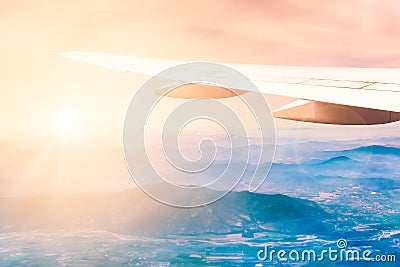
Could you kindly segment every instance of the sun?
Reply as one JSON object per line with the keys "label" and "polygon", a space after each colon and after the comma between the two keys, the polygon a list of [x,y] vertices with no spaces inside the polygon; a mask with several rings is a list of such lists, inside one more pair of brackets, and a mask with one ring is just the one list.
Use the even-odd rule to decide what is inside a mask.
{"label": "sun", "polygon": [[58,115],[55,120],[55,125],[58,132],[63,135],[70,135],[77,132],[79,130],[80,126],[80,122],[79,117],[74,113],[70,112],[66,112]]}

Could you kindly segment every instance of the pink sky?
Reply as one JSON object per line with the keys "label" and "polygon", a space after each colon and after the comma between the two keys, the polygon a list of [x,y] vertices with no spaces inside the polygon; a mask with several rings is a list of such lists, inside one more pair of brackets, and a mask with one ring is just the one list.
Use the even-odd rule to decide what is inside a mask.
{"label": "pink sky", "polygon": [[[271,64],[326,66],[400,67],[400,3],[396,1],[297,1],[293,0],[257,1],[113,1],[100,0],[94,2],[70,1],[59,2],[40,0],[36,1],[9,1],[1,3],[0,16],[0,53],[2,74],[0,97],[2,101],[0,117],[7,126],[1,135],[5,137],[26,131],[46,123],[50,113],[57,113],[58,109],[72,106],[87,113],[90,121],[99,114],[111,121],[121,121],[132,92],[145,79],[136,75],[117,75],[112,71],[65,60],[51,54],[60,51],[84,50],[178,59]],[[109,106],[111,102],[114,108],[111,113],[104,113],[100,107]],[[116,130],[121,124],[106,127]]]}

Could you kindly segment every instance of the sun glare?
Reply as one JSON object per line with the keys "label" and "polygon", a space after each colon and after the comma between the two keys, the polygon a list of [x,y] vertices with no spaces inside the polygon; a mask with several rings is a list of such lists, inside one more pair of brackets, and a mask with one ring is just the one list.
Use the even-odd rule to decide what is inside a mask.
{"label": "sun glare", "polygon": [[76,132],[79,128],[79,119],[76,114],[70,113],[64,113],[59,115],[56,119],[56,127],[59,133],[62,134],[71,134]]}

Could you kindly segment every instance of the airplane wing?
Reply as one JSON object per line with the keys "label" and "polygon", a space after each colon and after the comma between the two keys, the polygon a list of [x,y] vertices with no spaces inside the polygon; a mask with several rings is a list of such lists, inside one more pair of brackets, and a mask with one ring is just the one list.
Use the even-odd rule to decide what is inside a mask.
{"label": "airplane wing", "polygon": [[[246,75],[257,87],[261,93],[298,99],[272,112],[274,117],[278,118],[301,121],[332,124],[363,125],[388,123],[400,120],[400,68],[347,68],[325,67],[306,67],[263,65],[238,64],[222,63]],[[170,67],[185,63],[185,61],[159,59],[91,52],[66,52],[58,54],[67,57],[101,66],[148,75],[155,75]],[[206,97],[224,97],[223,88],[215,86],[208,86]],[[196,94],[181,92],[171,92],[173,97],[193,98]],[[238,94],[226,94],[227,97],[235,96],[251,90],[248,88],[230,88]],[[206,75],[225,75],[220,73],[209,73]]]}

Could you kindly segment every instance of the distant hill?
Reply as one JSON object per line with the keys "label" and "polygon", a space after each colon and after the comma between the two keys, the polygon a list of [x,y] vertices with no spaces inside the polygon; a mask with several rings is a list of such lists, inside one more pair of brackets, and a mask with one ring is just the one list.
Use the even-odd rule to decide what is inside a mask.
{"label": "distant hill", "polygon": [[0,200],[0,211],[2,215],[0,221],[3,231],[82,227],[93,229],[102,229],[116,232],[134,234],[183,234],[216,233],[232,233],[266,231],[272,231],[288,233],[313,233],[330,230],[330,224],[325,223],[324,219],[331,219],[331,215],[314,202],[278,194],[270,195],[246,192],[232,192],[215,203],[199,208],[176,208],[164,205],[152,199],[136,188],[128,191],[107,194],[99,193],[83,194],[67,196],[51,197],[9,198]]}
{"label": "distant hill", "polygon": [[355,148],[356,149],[345,150],[342,152],[353,152],[366,153],[370,153],[382,155],[389,155],[400,156],[400,148],[394,147],[385,146],[379,145],[369,145],[371,146],[366,146]]}
{"label": "distant hill", "polygon": [[335,163],[348,163],[354,161],[354,160],[346,156],[336,156],[338,157],[334,157],[319,163],[321,165],[323,165]]}

